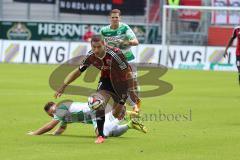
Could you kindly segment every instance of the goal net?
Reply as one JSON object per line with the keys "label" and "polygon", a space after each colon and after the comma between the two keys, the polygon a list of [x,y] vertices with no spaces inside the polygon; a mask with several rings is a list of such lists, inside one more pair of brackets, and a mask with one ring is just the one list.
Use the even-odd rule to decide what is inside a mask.
{"label": "goal net", "polygon": [[[207,46],[220,46],[224,47],[227,43],[222,39],[215,36],[223,33],[217,33],[216,28],[226,28],[227,32],[232,32],[232,30],[235,26],[240,25],[240,7],[227,7],[205,6],[176,6],[164,5],[163,9],[162,28],[162,56],[164,57],[164,61],[165,65],[171,68],[178,68],[180,64],[173,64],[174,57],[180,57],[182,61],[190,59],[197,59],[193,54],[187,52],[191,52],[192,48],[186,50],[187,47],[194,46],[199,46],[198,51],[204,53],[196,61],[206,61],[207,57],[206,52]],[[214,35],[210,35],[211,28],[215,29],[213,33]],[[213,41],[211,44],[211,38],[213,38],[216,37]],[[184,50],[187,53],[183,54]],[[229,35],[227,38],[230,39]],[[214,44],[216,41],[216,45]],[[233,47],[232,53],[234,49]]]}

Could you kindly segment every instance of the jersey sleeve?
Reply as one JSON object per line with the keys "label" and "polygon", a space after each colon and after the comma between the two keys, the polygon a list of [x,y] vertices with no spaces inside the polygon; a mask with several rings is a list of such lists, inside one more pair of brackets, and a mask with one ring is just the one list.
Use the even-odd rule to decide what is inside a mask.
{"label": "jersey sleeve", "polygon": [[102,38],[106,37],[106,33],[108,33],[110,29],[110,25],[106,26],[103,26],[100,30],[100,34],[102,37]]}
{"label": "jersey sleeve", "polygon": [[83,72],[91,65],[90,60],[91,55],[90,54],[88,55],[84,58],[79,66],[79,71],[82,72]]}
{"label": "jersey sleeve", "polygon": [[62,121],[63,119],[64,118],[56,115],[54,115],[53,120],[55,120]]}
{"label": "jersey sleeve", "polygon": [[127,28],[126,35],[129,40],[131,40],[136,39],[136,35],[135,34],[129,26],[127,24]]}
{"label": "jersey sleeve", "polygon": [[235,28],[233,31],[232,35],[232,39],[233,38],[237,37],[237,30],[239,30]]}
{"label": "jersey sleeve", "polygon": [[61,121],[60,124],[61,127],[66,126],[67,126],[67,123],[63,121]]}
{"label": "jersey sleeve", "polygon": [[53,120],[56,120],[60,122],[60,126],[66,126],[67,124],[68,123],[64,122],[62,117],[55,115],[54,114]]}
{"label": "jersey sleeve", "polygon": [[65,105],[61,105],[57,107],[56,112],[54,115],[54,118],[52,118],[59,121],[63,121],[65,116],[66,116],[67,112],[67,107]]}

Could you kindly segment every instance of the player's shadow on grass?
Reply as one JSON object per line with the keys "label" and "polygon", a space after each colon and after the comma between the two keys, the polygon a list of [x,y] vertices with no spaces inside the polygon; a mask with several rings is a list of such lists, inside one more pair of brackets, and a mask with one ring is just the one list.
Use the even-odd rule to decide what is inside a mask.
{"label": "player's shadow on grass", "polygon": [[[86,138],[90,139],[94,139],[97,137],[94,135],[78,135],[68,134],[64,134],[56,136],[49,134],[44,134],[44,136],[49,136],[58,137],[62,137],[77,138],[81,138],[85,139]],[[112,136],[110,137],[105,137],[108,139],[109,138],[113,139],[111,138],[117,138],[120,139],[118,138],[123,139],[135,139],[136,137],[121,136],[115,136],[117,137]]]}
{"label": "player's shadow on grass", "polygon": [[[62,134],[64,135],[55,136],[53,137],[63,137],[76,138],[89,138],[93,139],[97,137],[93,135],[76,135]],[[47,134],[44,136],[52,136],[54,135],[47,135]]]}
{"label": "player's shadow on grass", "polygon": [[89,138],[93,139],[97,137],[93,135],[75,135],[63,134],[65,135],[60,135],[64,137],[77,138]]}
{"label": "player's shadow on grass", "polygon": [[[97,137],[93,135],[70,135],[66,134],[68,135],[60,135],[61,138],[61,136],[64,137],[77,138],[89,138],[94,139]],[[119,138],[124,139],[133,138],[135,137],[129,137],[120,136],[116,137],[105,137],[108,138]]]}

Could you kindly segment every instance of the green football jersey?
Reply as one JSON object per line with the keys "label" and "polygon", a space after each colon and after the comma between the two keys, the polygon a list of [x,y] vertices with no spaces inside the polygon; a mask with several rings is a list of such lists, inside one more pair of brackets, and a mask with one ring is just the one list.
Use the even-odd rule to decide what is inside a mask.
{"label": "green football jersey", "polygon": [[98,127],[97,126],[96,121],[94,117],[94,115],[89,108],[87,103],[75,102],[74,102],[69,106],[65,104],[62,104],[57,108],[55,113],[54,114],[54,119],[59,121],[62,123],[59,125],[64,126],[65,126],[69,123],[74,123],[79,122],[89,124],[93,124],[94,128]]}
{"label": "green football jersey", "polygon": [[120,45],[120,41],[122,41],[136,39],[136,37],[134,33],[130,27],[126,24],[124,23],[120,23],[118,28],[116,29],[111,29],[109,25],[101,28],[100,32],[105,42],[110,46],[120,48],[128,61],[130,61],[134,59],[135,58],[132,51],[130,46],[127,47],[123,46]]}

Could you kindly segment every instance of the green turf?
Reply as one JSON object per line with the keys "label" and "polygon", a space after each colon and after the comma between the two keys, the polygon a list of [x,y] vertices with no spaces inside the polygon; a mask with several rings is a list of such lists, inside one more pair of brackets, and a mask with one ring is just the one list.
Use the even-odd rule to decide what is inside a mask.
{"label": "green turf", "polygon": [[[184,119],[171,121],[155,119],[154,115],[145,122],[146,126],[150,129],[146,135],[130,129],[126,134],[119,138],[108,138],[104,144],[98,145],[94,144],[94,133],[91,125],[73,124],[68,126],[67,131],[61,136],[30,136],[26,135],[27,131],[36,129],[50,120],[43,111],[43,104],[47,101],[52,99],[54,91],[50,89],[48,82],[48,78],[51,73],[57,66],[52,65],[0,64],[0,115],[1,119],[0,124],[0,160],[34,160],[53,159],[62,160],[91,159],[98,160],[100,159],[149,160],[234,160],[239,159],[240,140],[240,93],[239,95],[240,88],[237,83],[236,73],[232,72],[185,71],[183,70],[170,70],[161,78],[171,83],[174,87],[173,91],[163,96],[150,98],[143,98],[142,111],[149,116],[154,113],[158,116],[159,112],[167,114],[179,114],[187,116],[188,119]],[[79,96],[70,96],[64,95],[60,100],[70,98],[74,100],[85,101],[87,97]],[[97,84],[87,84],[94,88]],[[191,111],[191,117],[189,117],[190,109]],[[80,79],[77,83],[82,83]],[[141,89],[147,89],[146,86]]]}

